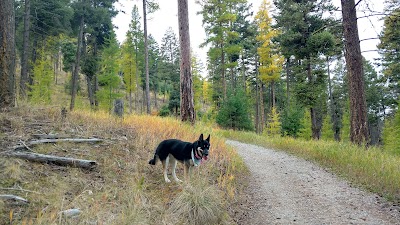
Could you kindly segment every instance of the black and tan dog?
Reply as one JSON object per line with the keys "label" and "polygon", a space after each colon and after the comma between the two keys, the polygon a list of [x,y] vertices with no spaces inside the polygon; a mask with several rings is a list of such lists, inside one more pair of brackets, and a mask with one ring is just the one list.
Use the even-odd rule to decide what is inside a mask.
{"label": "black and tan dog", "polygon": [[183,141],[175,139],[171,139],[165,140],[160,143],[155,151],[154,158],[149,161],[149,164],[154,165],[156,164],[157,160],[161,160],[163,167],[163,173],[165,182],[171,182],[167,176],[167,172],[169,163],[173,164],[172,165],[172,176],[176,182],[183,182],[177,178],[175,170],[178,161],[184,164],[184,173],[185,179],[188,179],[188,173],[190,173],[191,167],[199,165],[203,159],[206,161],[209,153],[210,143],[210,134],[204,141],[203,134],[201,134],[198,140],[193,143]]}

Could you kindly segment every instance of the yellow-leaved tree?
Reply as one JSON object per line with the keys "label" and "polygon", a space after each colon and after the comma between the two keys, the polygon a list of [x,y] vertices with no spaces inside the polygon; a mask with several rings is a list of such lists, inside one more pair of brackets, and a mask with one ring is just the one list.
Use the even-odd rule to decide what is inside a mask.
{"label": "yellow-leaved tree", "polygon": [[[272,27],[272,20],[269,14],[270,4],[267,0],[263,0],[263,1],[255,17],[255,20],[258,26],[258,34],[256,39],[259,43],[257,50],[259,58],[259,78],[263,84],[270,85],[270,113],[275,114],[274,118],[269,118],[266,123],[272,122],[273,119],[275,123],[279,122],[279,115],[276,111],[275,100],[275,83],[280,79],[280,75],[284,59],[279,53],[278,49],[276,47],[272,42],[272,40],[278,33],[278,31]],[[260,91],[262,92],[263,88],[261,86]],[[261,113],[263,110],[263,106],[262,108]],[[260,96],[262,96],[261,92]],[[262,100],[261,103],[262,106]]]}

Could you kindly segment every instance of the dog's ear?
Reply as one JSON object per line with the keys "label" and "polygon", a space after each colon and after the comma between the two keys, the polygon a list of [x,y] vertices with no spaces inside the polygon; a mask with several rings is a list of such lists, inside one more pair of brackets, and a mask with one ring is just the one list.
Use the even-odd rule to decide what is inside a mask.
{"label": "dog's ear", "polygon": [[210,134],[209,134],[206,140],[206,141],[210,142]]}
{"label": "dog's ear", "polygon": [[199,141],[203,141],[203,134],[201,134],[199,138]]}

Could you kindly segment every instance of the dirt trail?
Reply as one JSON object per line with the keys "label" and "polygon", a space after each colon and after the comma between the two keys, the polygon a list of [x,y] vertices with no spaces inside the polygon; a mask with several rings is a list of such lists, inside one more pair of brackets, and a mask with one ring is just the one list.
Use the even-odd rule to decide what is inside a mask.
{"label": "dirt trail", "polygon": [[352,187],[345,181],[328,172],[316,165],[308,161],[294,157],[285,153],[263,148],[258,146],[232,141],[227,141],[228,144],[233,146],[243,158],[251,173],[250,183],[245,192],[245,201],[241,205],[236,219],[239,224],[310,224],[372,224],[376,225],[387,224],[400,224],[399,206],[394,206],[378,196]]}

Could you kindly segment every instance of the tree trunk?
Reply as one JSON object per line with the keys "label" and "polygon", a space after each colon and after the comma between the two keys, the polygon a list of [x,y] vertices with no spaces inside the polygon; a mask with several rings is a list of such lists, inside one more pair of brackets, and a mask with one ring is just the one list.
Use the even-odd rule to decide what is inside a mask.
{"label": "tree trunk", "polygon": [[139,90],[140,92],[139,84],[139,80],[138,57],[138,44],[135,38],[135,55],[136,71],[136,83],[135,100],[135,109],[137,113],[139,110],[139,103],[140,105],[139,98]]}
{"label": "tree trunk", "polygon": [[223,99],[226,100],[227,96],[227,89],[225,67],[225,60],[224,47],[222,42],[221,44],[221,66],[220,64],[222,77],[223,95]]}
{"label": "tree trunk", "polygon": [[276,104],[275,99],[276,99],[275,94],[275,81],[271,81],[270,85],[271,89],[271,110],[274,106],[275,107]]}
{"label": "tree trunk", "polygon": [[287,104],[287,108],[290,109],[290,58],[287,58],[286,63],[286,92]]}
{"label": "tree trunk", "polygon": [[15,100],[15,60],[16,56],[15,49],[15,23],[14,4],[14,0],[1,0],[0,3],[0,109],[14,106]]}
{"label": "tree trunk", "polygon": [[80,25],[78,41],[76,54],[75,67],[73,71],[72,77],[71,96],[71,101],[70,108],[71,112],[74,108],[75,104],[75,99],[77,91],[77,84],[79,73],[79,69],[81,53],[81,48],[83,37],[83,36],[84,16],[82,14],[80,21]]}
{"label": "tree trunk", "polygon": [[357,144],[368,143],[369,139],[366,100],[364,86],[364,73],[358,31],[356,11],[354,0],[341,0],[342,9],[343,25],[345,44],[345,56],[349,77],[349,87],[350,109],[350,138],[352,142]]}
{"label": "tree trunk", "polygon": [[144,38],[145,56],[145,64],[146,82],[146,98],[147,114],[151,114],[150,95],[149,78],[149,74],[148,55],[148,46],[147,27],[147,21],[146,4],[146,0],[143,0],[143,10],[144,28]]}
{"label": "tree trunk", "polygon": [[326,58],[327,62],[327,66],[328,80],[328,86],[329,100],[330,104],[329,105],[331,121],[332,125],[332,129],[334,133],[334,137],[335,141],[340,141],[340,130],[338,130],[335,126],[335,125],[337,122],[337,116],[335,116],[335,106],[332,91],[332,84],[330,76],[330,62],[329,57]]}
{"label": "tree trunk", "polygon": [[259,119],[260,115],[259,117],[260,105],[259,107],[260,103],[260,99],[258,94],[257,93],[259,93],[259,82],[258,84],[259,80],[259,79],[256,80],[256,108],[255,123],[256,133],[259,134],[260,132],[260,124],[259,126],[260,122]]}
{"label": "tree trunk", "polygon": [[190,43],[189,28],[188,5],[188,0],[178,0],[178,13],[179,29],[180,51],[181,55],[180,70],[180,86],[181,102],[180,100],[181,120],[184,121],[190,121],[193,125],[195,121],[194,99],[193,98],[194,95],[193,90],[193,83],[191,71]]}
{"label": "tree trunk", "polygon": [[[316,140],[319,140],[321,135],[320,136],[321,130],[318,125],[318,113],[314,106],[311,106],[310,108],[311,126],[312,134],[312,138]],[[311,63],[311,59],[309,58],[308,57],[307,68],[307,74],[308,80],[310,84],[308,85],[311,85],[313,80],[312,73]]]}
{"label": "tree trunk", "polygon": [[129,112],[131,115],[133,110],[132,101],[132,71],[133,73],[132,68],[132,62],[130,59],[130,65],[129,69],[130,67],[129,82]]}
{"label": "tree trunk", "polygon": [[20,97],[25,99],[26,95],[27,87],[26,85],[28,81],[28,59],[29,43],[29,39],[30,11],[30,0],[25,0],[25,6],[24,23],[23,44],[22,56],[21,61],[21,67],[20,88]]}
{"label": "tree trunk", "polygon": [[264,89],[264,85],[261,81],[260,83],[260,90],[259,88],[260,94],[259,92],[260,98],[260,108],[259,112],[260,118],[259,123],[260,121],[260,133],[262,133],[264,128],[265,122],[265,117],[264,119],[265,114],[264,103],[264,95],[263,97]]}
{"label": "tree trunk", "polygon": [[91,109],[94,109],[95,104],[94,100],[93,83],[92,78],[90,76],[86,76],[88,92],[88,95]]}

